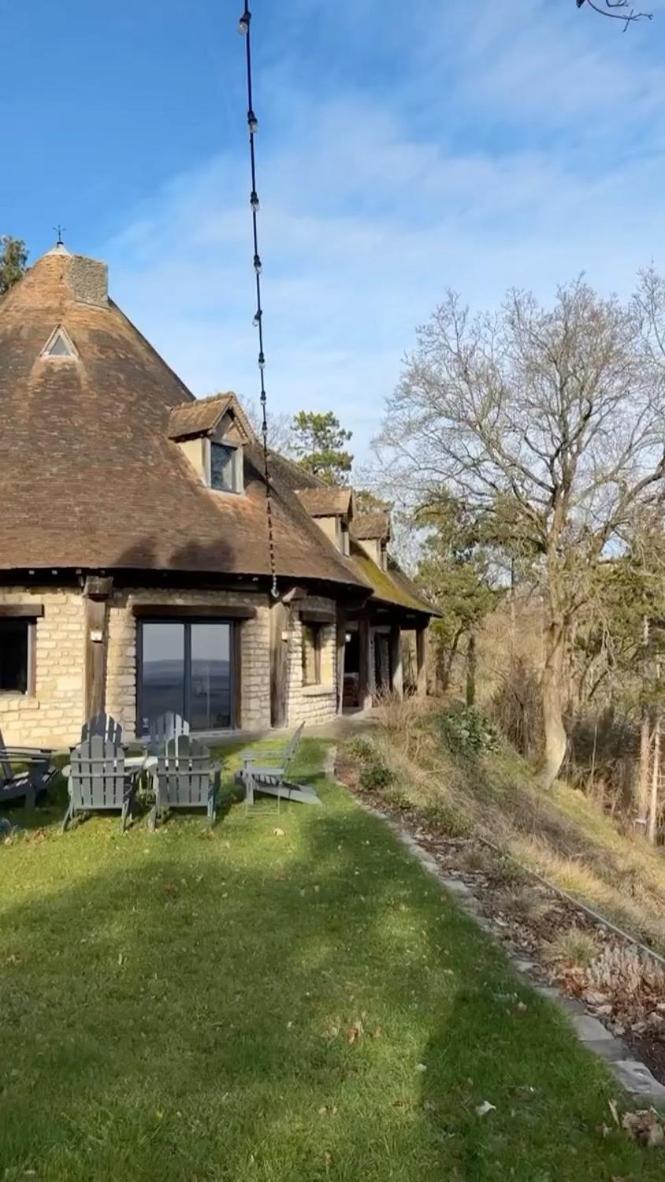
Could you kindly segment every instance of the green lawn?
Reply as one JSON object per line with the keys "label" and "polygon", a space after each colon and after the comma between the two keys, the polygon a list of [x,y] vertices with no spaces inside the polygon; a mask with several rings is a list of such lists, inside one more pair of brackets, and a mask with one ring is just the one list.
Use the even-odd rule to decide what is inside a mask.
{"label": "green lawn", "polygon": [[[640,1150],[617,1132],[601,1136],[613,1088],[602,1067],[579,1048],[560,1015],[517,982],[500,952],[448,901],[380,823],[364,814],[343,791],[316,778],[325,808],[261,805],[250,815],[234,804],[209,836],[197,820],[174,819],[153,836],[140,824],[122,837],[114,820],[91,820],[63,837],[57,828],[62,806],[42,815],[45,828],[28,830],[0,850],[0,1179],[185,1182],[317,1182],[435,1182],[608,1182],[612,1179],[663,1179],[664,1156]],[[299,774],[313,780],[322,747],[305,743]],[[497,1108],[482,1118],[475,1110],[486,1099]]]}

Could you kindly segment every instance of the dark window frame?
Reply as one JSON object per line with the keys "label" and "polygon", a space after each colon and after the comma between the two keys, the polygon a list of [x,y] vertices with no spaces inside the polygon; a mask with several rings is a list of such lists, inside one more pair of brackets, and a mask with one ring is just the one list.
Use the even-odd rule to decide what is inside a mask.
{"label": "dark window frame", "polygon": [[36,686],[36,614],[28,616],[21,612],[0,613],[0,646],[2,642],[3,625],[10,625],[14,630],[19,627],[24,627],[26,634],[26,684],[25,689],[18,687],[0,687],[0,697],[15,696],[30,698],[35,696]]}
{"label": "dark window frame", "polygon": [[[239,728],[241,720],[241,634],[242,620],[238,618],[206,615],[205,611],[195,615],[187,614],[176,616],[170,614],[166,613],[137,617],[136,640],[136,724],[137,738],[145,738],[147,733],[143,729],[143,630],[146,624],[181,624],[184,628],[184,640],[183,663],[185,672],[184,683],[184,716],[186,720],[191,712],[191,627],[197,624],[225,624],[229,626],[230,694],[230,722],[228,727],[219,728],[219,733],[227,734]],[[193,734],[209,732],[192,730]]]}
{"label": "dark window frame", "polygon": [[[301,654],[302,672],[302,683],[304,687],[320,685],[322,681],[322,646],[324,624],[304,619],[301,621],[302,637],[302,650]],[[307,668],[307,636],[311,638],[314,657],[314,678],[309,678]]]}

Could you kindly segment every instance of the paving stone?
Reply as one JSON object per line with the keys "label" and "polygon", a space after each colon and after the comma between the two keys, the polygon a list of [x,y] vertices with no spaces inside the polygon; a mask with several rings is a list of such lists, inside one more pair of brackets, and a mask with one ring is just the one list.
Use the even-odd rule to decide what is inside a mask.
{"label": "paving stone", "polygon": [[622,1041],[613,1037],[596,1041],[585,1042],[585,1047],[608,1062],[613,1063],[619,1060],[625,1060],[626,1054],[626,1048]]}
{"label": "paving stone", "polygon": [[602,1024],[599,1020],[583,1012],[572,1016],[573,1025],[581,1041],[585,1043],[595,1043],[603,1041],[611,1041],[614,1037]]}
{"label": "paving stone", "polygon": [[473,899],[473,894],[470,887],[465,883],[458,879],[443,877],[442,881],[447,890],[465,899]]}
{"label": "paving stone", "polygon": [[513,961],[515,967],[519,972],[529,975],[536,967],[534,962],[526,959],[515,958]]}
{"label": "paving stone", "polygon": [[638,1061],[623,1059],[610,1064],[611,1069],[623,1087],[634,1095],[637,1095],[657,1101],[665,1102],[665,1087],[657,1081],[648,1068]]}

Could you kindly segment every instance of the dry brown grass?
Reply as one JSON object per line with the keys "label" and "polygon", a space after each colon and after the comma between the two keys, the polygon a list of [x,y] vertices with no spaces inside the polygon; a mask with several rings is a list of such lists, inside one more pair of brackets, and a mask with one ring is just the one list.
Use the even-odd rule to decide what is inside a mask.
{"label": "dry brown grass", "polygon": [[665,856],[638,837],[623,833],[615,821],[581,793],[563,784],[547,795],[537,788],[529,765],[507,747],[474,760],[454,758],[443,743],[436,707],[417,699],[385,702],[382,708],[382,724],[372,736],[383,761],[394,771],[401,798],[431,817],[458,818],[460,831],[473,831],[500,847],[522,865],[537,872],[665,953]]}

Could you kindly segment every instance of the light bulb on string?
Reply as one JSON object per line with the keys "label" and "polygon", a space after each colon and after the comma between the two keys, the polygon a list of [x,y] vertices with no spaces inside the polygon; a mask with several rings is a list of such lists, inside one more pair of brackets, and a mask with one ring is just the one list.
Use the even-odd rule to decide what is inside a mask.
{"label": "light bulb on string", "polygon": [[254,135],[258,130],[258,119],[254,111],[250,109],[248,112],[247,121],[250,135]]}
{"label": "light bulb on string", "polygon": [[253,263],[256,273],[260,274],[262,270],[262,264],[261,259],[259,254],[255,254]]}
{"label": "light bulb on string", "polygon": [[248,9],[241,16],[239,20],[238,29],[242,35],[246,35],[249,33],[249,29],[251,18],[251,14]]}
{"label": "light bulb on string", "polygon": [[250,198],[250,205],[252,209],[256,211],[260,208],[260,204],[258,195],[255,189],[251,191]]}
{"label": "light bulb on string", "polygon": [[258,309],[253,318],[252,322],[254,326],[258,328],[260,326],[262,318],[262,311]]}
{"label": "light bulb on string", "polygon": [[265,356],[263,352],[259,353],[258,362],[259,369],[264,370],[266,363]]}

